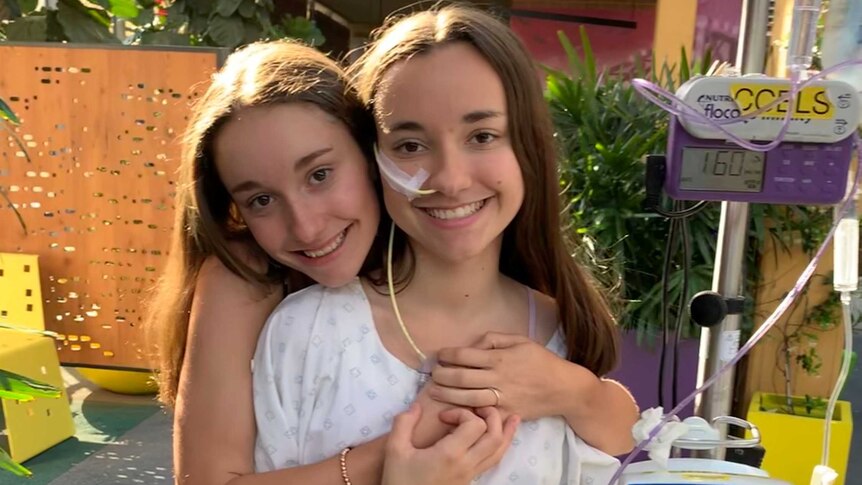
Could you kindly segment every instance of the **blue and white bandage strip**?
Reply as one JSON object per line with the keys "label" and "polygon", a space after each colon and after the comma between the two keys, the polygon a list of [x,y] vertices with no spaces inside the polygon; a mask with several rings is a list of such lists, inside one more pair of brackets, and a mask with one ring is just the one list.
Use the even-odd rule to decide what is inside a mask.
{"label": "blue and white bandage strip", "polygon": [[412,176],[399,168],[394,161],[389,158],[375,145],[374,151],[377,164],[383,177],[392,189],[406,196],[408,200],[412,200],[420,196],[434,194],[435,190],[421,188],[430,175],[428,172],[421,168]]}

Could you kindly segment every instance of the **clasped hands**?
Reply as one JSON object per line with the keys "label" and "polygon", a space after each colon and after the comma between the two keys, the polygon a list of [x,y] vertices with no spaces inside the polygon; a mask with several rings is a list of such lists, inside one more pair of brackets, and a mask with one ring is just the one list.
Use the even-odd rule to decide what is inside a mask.
{"label": "clasped hands", "polygon": [[562,414],[574,396],[583,395],[598,379],[583,367],[573,365],[537,343],[523,336],[489,332],[472,347],[446,348],[437,353],[438,364],[432,369],[432,379],[420,392],[410,410],[397,417],[387,446],[386,477],[424,476],[449,483],[464,483],[498,463],[510,444],[520,421]]}
{"label": "clasped hands", "polygon": [[572,408],[572,400],[587,395],[598,380],[593,374],[583,367],[572,364],[541,345],[524,336],[490,332],[472,347],[444,348],[438,354],[438,363],[432,371],[432,378],[427,387],[428,396],[433,400],[455,406],[477,409],[490,406],[497,408],[504,419],[511,415],[516,415],[527,421],[549,416],[562,415],[564,410]]}

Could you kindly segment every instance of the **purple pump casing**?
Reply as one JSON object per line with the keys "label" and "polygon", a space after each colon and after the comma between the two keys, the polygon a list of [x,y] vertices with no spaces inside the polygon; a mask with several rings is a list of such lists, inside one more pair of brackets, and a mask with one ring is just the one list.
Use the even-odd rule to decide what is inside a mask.
{"label": "purple pump casing", "polygon": [[[762,163],[762,181],[757,188],[752,184],[744,191],[722,190],[719,186],[723,184],[713,174],[699,175],[703,180],[692,182],[690,176],[683,180],[684,151],[706,153],[703,149],[727,152],[744,150],[734,143],[718,140],[706,140],[691,136],[679,123],[675,117],[670,118],[665,191],[672,199],[683,200],[735,201],[753,203],[792,204],[834,204],[843,199],[847,188],[847,180],[854,147],[852,136],[833,144],[785,142],[766,152],[750,152],[746,155],[736,153],[742,157],[746,156],[756,165]],[[747,173],[749,180],[756,177],[756,171]],[[692,189],[690,185],[700,183],[702,188]],[[692,173],[693,167],[688,167],[687,173]],[[703,171],[707,172],[705,161]],[[683,188],[684,182],[690,187]],[[705,182],[710,178],[714,182]]]}

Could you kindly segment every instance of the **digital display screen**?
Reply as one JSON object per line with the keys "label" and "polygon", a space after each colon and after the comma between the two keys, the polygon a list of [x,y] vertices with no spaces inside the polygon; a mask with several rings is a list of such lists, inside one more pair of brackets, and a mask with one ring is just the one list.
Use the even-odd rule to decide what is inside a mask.
{"label": "digital display screen", "polygon": [[690,148],[683,148],[682,163],[680,181],[680,188],[684,190],[700,191],[749,192],[762,192],[765,154],[758,152],[740,149]]}

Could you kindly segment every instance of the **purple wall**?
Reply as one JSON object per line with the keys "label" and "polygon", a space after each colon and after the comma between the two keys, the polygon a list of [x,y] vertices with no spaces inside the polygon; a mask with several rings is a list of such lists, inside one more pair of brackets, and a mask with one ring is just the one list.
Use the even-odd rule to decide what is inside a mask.
{"label": "purple wall", "polygon": [[[660,340],[647,338],[639,346],[635,332],[625,332],[621,341],[621,364],[617,370],[611,373],[609,377],[617,380],[627,387],[633,395],[641,410],[647,409],[658,405],[658,378],[660,355]],[[677,393],[680,400],[684,399],[695,389],[698,363],[699,339],[686,339],[681,342],[679,348]],[[669,347],[667,354],[664,386],[666,403],[665,412],[671,409],[671,385],[670,381],[672,364]],[[693,404],[689,404],[679,415],[681,419],[693,415]],[[634,461],[642,461],[648,458],[642,451]]]}
{"label": "purple wall", "polygon": [[[658,380],[660,349],[660,340],[655,338],[638,345],[635,332],[627,332],[623,334],[621,349],[621,366],[608,376],[624,384],[631,391],[641,409],[658,406]],[[686,339],[681,342],[679,348],[679,374],[677,386],[678,399],[682,400],[695,389],[698,361],[699,339]],[[665,411],[670,411],[671,387],[671,360],[669,346],[665,369],[665,397],[667,401]],[[679,417],[684,418],[693,414],[693,405],[688,405]]]}
{"label": "purple wall", "polygon": [[736,57],[742,9],[742,0],[698,0],[697,14],[693,47],[697,57],[701,57],[708,45],[712,50],[712,58],[734,63]]}

